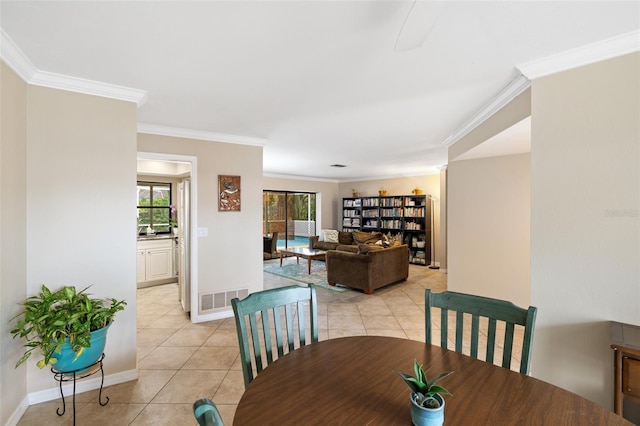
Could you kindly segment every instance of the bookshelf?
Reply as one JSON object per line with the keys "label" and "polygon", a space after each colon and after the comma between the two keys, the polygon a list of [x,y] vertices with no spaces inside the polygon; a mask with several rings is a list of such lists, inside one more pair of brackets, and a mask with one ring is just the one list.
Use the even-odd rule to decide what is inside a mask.
{"label": "bookshelf", "polygon": [[429,265],[431,261],[431,213],[426,195],[400,195],[398,196],[383,196],[348,198],[343,198],[343,231],[350,231],[359,230],[367,232],[378,231],[388,236],[399,237],[401,241],[409,247],[411,263],[421,265]]}

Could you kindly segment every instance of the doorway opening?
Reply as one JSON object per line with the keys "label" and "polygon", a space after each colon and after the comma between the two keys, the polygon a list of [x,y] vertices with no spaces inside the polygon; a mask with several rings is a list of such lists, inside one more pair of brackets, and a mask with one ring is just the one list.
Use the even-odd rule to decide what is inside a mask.
{"label": "doorway opening", "polygon": [[168,183],[171,187],[170,223],[173,229],[172,263],[171,268],[174,272],[178,286],[178,297],[185,312],[190,313],[192,323],[197,321],[197,296],[198,292],[197,255],[198,248],[197,239],[197,157],[172,154],[137,152],[138,167],[137,172],[138,179],[151,179]]}
{"label": "doorway opening", "polygon": [[263,190],[263,235],[270,236],[277,233],[277,248],[283,248],[307,246],[309,236],[316,235],[317,215],[316,216],[317,194],[313,192]]}

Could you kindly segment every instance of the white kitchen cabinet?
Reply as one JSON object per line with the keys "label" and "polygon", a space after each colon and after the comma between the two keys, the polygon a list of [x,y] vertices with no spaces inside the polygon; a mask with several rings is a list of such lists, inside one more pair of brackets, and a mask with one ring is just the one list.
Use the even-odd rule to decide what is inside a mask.
{"label": "white kitchen cabinet", "polygon": [[162,280],[166,280],[175,278],[173,261],[174,240],[171,238],[159,239],[154,239],[138,241],[137,248],[137,283]]}

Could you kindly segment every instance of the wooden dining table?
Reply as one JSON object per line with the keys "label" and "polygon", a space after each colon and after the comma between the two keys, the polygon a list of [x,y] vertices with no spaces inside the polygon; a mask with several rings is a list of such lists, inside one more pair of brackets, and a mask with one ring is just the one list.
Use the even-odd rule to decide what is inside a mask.
{"label": "wooden dining table", "polygon": [[446,370],[454,373],[439,383],[451,392],[452,396],[445,396],[445,426],[460,425],[633,425],[628,421],[593,401],[543,381],[436,346],[417,341],[392,337],[359,336],[331,339],[305,346],[290,353],[277,360],[257,375],[247,388],[240,401],[234,417],[234,426],[261,425],[411,425],[410,406],[410,390],[398,375],[399,371],[413,375],[414,358],[421,362],[429,379]]}

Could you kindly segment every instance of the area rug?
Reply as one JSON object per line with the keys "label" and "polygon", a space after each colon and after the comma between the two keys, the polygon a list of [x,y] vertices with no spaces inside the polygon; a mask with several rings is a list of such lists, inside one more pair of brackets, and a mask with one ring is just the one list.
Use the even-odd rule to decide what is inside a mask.
{"label": "area rug", "polygon": [[308,265],[307,260],[301,258],[299,264],[296,263],[295,257],[284,258],[281,268],[279,259],[265,262],[263,268],[265,272],[284,277],[307,284],[312,284],[335,291],[344,292],[349,289],[340,285],[330,286],[327,281],[326,273],[325,262],[316,260],[312,260],[311,274],[308,274]]}

